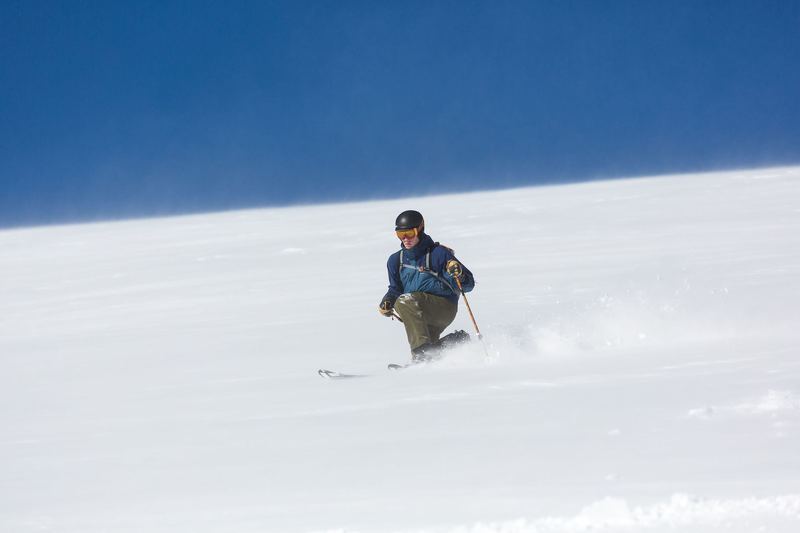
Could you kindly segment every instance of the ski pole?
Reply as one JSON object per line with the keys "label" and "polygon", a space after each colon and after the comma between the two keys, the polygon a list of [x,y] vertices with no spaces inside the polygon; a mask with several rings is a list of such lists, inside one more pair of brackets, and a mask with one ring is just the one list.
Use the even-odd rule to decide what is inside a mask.
{"label": "ski pole", "polygon": [[392,315],[390,315],[392,319],[395,319],[402,323],[403,323],[403,321],[402,319],[393,308],[392,313]]}
{"label": "ski pole", "polygon": [[482,347],[483,346],[487,362],[491,359],[488,349],[480,331],[469,303],[465,293],[464,292],[460,281],[458,277],[455,277],[458,287],[463,297],[478,338],[481,342]]}
{"label": "ski pole", "polygon": [[465,293],[464,293],[460,279],[458,277],[454,277],[456,282],[467,307],[470,317],[479,339],[482,339],[482,335],[480,331],[469,303]]}

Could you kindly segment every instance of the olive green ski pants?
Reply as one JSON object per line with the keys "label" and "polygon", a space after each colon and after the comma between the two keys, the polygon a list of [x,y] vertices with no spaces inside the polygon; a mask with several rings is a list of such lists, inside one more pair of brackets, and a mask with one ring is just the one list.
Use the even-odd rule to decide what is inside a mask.
{"label": "olive green ski pants", "polygon": [[413,292],[400,295],[394,305],[397,313],[403,321],[411,350],[415,349],[428,343],[436,342],[446,327],[452,323],[457,313],[458,306],[446,298],[423,292]]}

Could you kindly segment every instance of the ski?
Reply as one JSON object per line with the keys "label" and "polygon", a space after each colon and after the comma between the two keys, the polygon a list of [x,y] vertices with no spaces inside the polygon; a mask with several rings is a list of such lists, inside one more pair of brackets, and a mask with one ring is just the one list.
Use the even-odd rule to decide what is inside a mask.
{"label": "ski", "polygon": [[[388,364],[387,369],[390,371],[396,371],[406,369],[410,367],[422,365],[436,361],[445,356],[447,349],[470,341],[470,336],[464,330],[458,330],[445,336],[437,342],[436,350],[432,353],[424,354],[418,357],[412,361],[404,364],[392,363]],[[371,374],[353,374],[343,373],[319,368],[318,373],[321,377],[328,379],[341,379],[369,377]]]}
{"label": "ski", "polygon": [[365,374],[352,374],[344,373],[323,369],[319,369],[318,374],[322,377],[328,379],[341,379],[362,378],[369,376]]}
{"label": "ski", "polygon": [[[346,373],[324,369],[318,369],[318,375],[326,379],[344,379],[363,378],[370,377],[372,374],[358,374]],[[388,365],[388,370],[393,371],[400,370],[415,365],[415,363],[401,364],[395,364],[393,363]]]}

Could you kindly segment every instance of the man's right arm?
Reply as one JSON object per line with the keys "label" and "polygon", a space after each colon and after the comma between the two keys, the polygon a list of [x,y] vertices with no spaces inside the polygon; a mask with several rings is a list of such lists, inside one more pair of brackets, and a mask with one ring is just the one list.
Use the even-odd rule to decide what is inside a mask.
{"label": "man's right arm", "polygon": [[385,316],[391,316],[393,311],[394,304],[396,300],[403,292],[401,279],[399,273],[399,252],[389,257],[387,264],[387,268],[389,283],[388,291],[382,299],[379,305],[379,312]]}

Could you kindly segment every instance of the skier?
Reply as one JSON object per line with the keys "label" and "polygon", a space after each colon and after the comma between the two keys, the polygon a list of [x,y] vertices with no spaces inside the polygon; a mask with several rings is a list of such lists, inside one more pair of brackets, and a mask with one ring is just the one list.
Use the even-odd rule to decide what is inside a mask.
{"label": "skier", "polygon": [[379,305],[379,311],[383,316],[392,317],[396,312],[405,326],[413,362],[427,361],[437,356],[443,347],[470,339],[469,335],[461,329],[440,339],[441,334],[453,321],[457,313],[460,292],[456,279],[460,281],[463,292],[470,292],[474,286],[473,274],[456,259],[452,250],[434,241],[425,232],[425,223],[422,214],[410,209],[399,214],[395,222],[395,232],[401,243],[400,250],[392,254],[387,261],[389,288]]}

